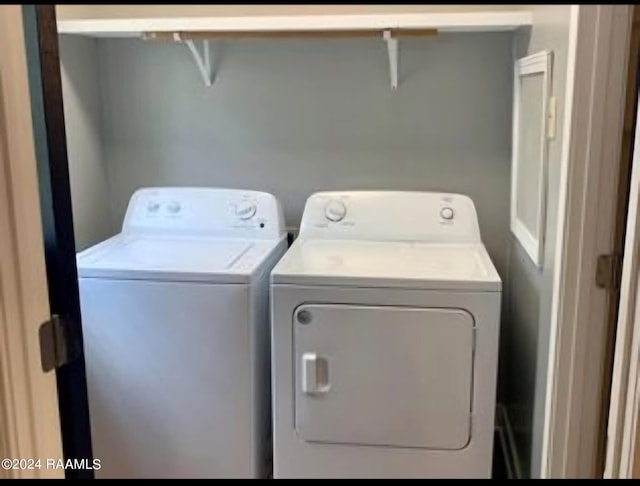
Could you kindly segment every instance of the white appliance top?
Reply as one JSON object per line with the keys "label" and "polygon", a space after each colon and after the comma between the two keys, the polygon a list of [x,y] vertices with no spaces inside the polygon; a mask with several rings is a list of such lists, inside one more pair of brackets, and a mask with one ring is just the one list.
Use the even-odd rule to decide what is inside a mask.
{"label": "white appliance top", "polygon": [[271,273],[273,283],[368,287],[396,287],[428,289],[489,291],[501,291],[501,281],[481,241],[475,208],[471,199],[464,195],[422,192],[356,191],[352,192],[327,192],[314,194],[308,199],[303,216],[299,237]]}
{"label": "white appliance top", "polygon": [[187,188],[148,188],[138,190],[130,200],[121,233],[78,254],[77,259],[79,277],[197,281],[238,283],[247,282],[278,245],[284,245],[285,235],[281,208],[274,196],[263,192],[223,189]]}

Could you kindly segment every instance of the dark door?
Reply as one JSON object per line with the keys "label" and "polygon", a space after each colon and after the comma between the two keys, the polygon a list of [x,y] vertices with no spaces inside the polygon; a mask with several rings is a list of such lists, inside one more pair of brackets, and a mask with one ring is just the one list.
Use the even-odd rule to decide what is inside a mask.
{"label": "dark door", "polygon": [[[23,9],[23,16],[38,177],[49,296],[51,312],[61,318],[72,359],[56,370],[64,459],[84,459],[91,465],[92,455],[84,359],[82,352],[82,338],[71,201],[58,46],[58,39],[54,5],[25,5]],[[93,478],[93,470],[88,469],[65,469],[66,478]]]}

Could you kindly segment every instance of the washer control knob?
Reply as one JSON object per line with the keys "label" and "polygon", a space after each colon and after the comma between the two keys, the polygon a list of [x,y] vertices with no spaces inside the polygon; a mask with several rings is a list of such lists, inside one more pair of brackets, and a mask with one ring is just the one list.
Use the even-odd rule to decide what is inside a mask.
{"label": "washer control knob", "polygon": [[338,222],[342,220],[346,215],[347,209],[344,203],[340,200],[336,199],[329,201],[325,207],[325,215],[327,219],[334,222]]}
{"label": "washer control knob", "polygon": [[450,207],[446,206],[448,207],[443,207],[440,212],[440,215],[443,219],[448,220],[452,220],[454,217],[454,210]]}
{"label": "washer control knob", "polygon": [[238,218],[242,220],[246,220],[250,219],[255,215],[257,210],[256,205],[252,202],[246,201],[242,201],[244,202],[239,202],[236,206],[235,213]]}
{"label": "washer control knob", "polygon": [[173,202],[168,203],[166,207],[166,208],[169,213],[176,214],[181,211],[181,206],[179,202],[175,201],[171,201]]}
{"label": "washer control knob", "polygon": [[159,210],[160,206],[160,204],[156,201],[149,201],[147,205],[147,211],[153,213],[157,212]]}

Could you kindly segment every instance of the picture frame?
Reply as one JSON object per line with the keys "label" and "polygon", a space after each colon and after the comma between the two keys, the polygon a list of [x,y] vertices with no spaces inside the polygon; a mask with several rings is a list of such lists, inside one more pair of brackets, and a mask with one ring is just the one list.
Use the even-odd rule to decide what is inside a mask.
{"label": "picture frame", "polygon": [[510,225],[511,231],[534,264],[538,267],[543,265],[546,217],[547,176],[549,129],[549,112],[551,84],[552,52],[547,50],[517,60],[514,69],[512,156]]}

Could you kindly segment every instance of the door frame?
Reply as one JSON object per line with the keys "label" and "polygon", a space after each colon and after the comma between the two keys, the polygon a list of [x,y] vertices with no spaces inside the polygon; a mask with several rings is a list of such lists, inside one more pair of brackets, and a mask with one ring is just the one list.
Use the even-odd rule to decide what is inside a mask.
{"label": "door frame", "polygon": [[82,460],[86,467],[65,469],[66,478],[88,479],[93,477],[89,414],[83,346],[75,246],[63,105],[61,72],[55,9],[55,5],[23,5],[21,9],[31,108],[39,199],[50,312],[58,316],[64,331],[64,339],[68,358],[66,363],[55,370],[58,396],[58,406],[64,459]]}
{"label": "door frame", "polygon": [[[598,255],[611,249],[611,232],[607,231],[616,197],[611,161],[619,147],[625,69],[613,69],[624,58],[630,19],[624,17],[624,5],[572,5],[562,155],[558,236],[555,243],[559,260],[555,269],[541,477],[574,477],[593,474],[595,447],[588,439],[597,436],[601,380],[588,374],[599,362],[590,351],[599,349],[606,322],[607,299],[604,291],[595,287],[595,264]],[[2,418],[13,424],[0,442],[4,452],[30,457],[35,454],[60,458],[60,432],[52,374],[44,374],[38,369],[39,355],[35,327],[49,315],[36,166],[24,51],[23,44],[21,6],[0,6],[0,23],[4,22],[0,37],[13,35],[13,41],[1,44],[13,47],[0,53],[0,61],[11,63],[13,73],[8,82],[3,77],[4,104],[12,106],[12,124],[5,124],[8,149],[0,160],[0,187],[7,187],[0,222],[9,231],[0,231],[0,245],[3,311],[0,330],[12,338],[0,348],[2,375]],[[11,351],[25,350],[25,355],[12,358]],[[18,322],[19,326],[6,326],[8,322]]]}
{"label": "door frame", "polygon": [[64,478],[64,470],[46,468],[46,459],[62,459],[62,446],[55,373],[44,374],[40,366],[38,328],[50,315],[41,220],[32,118],[21,5],[1,5],[0,10],[0,45],[11,47],[0,51],[0,263],[0,422],[0,457],[5,458],[41,460],[41,468],[6,470],[0,467],[0,477],[19,478]]}
{"label": "door frame", "polygon": [[622,274],[620,308],[617,330],[608,429],[607,457],[604,477],[609,479],[622,478],[626,479],[634,477],[634,469],[637,478],[640,462],[635,457],[640,451],[637,447],[637,442],[640,437],[638,422],[640,411],[640,334],[640,282],[639,278],[640,262],[640,125],[636,114],[636,122],[628,217]]}
{"label": "door frame", "polygon": [[602,432],[606,426],[602,419],[602,407],[608,405],[607,372],[607,336],[610,304],[616,293],[596,287],[595,279],[598,256],[612,253],[615,248],[615,223],[625,95],[627,53],[631,28],[630,5],[572,5],[571,9],[562,149],[558,228],[555,251],[559,258],[554,271],[551,325],[547,374],[541,472],[541,478],[601,477],[599,466]]}
{"label": "door frame", "polygon": [[[13,369],[22,361],[28,370],[18,377],[3,375],[2,391],[4,416],[0,416],[0,434],[20,423],[23,429],[15,430],[16,440],[31,441],[31,448],[11,449],[11,438],[3,438],[12,459],[41,459],[40,468],[10,472],[20,475],[50,476],[72,478],[93,478],[93,469],[84,361],[81,353],[52,372],[46,373],[41,369],[39,326],[56,314],[64,326],[66,350],[82,350],[82,340],[67,159],[57,32],[54,5],[17,5],[2,9],[3,45],[11,46],[0,55],[3,79],[10,83],[4,92],[5,144],[10,148],[4,157],[8,180],[4,180],[9,223],[6,233],[9,242],[2,258],[15,264],[15,278],[2,285],[7,297],[3,303],[7,308],[18,303],[20,313],[3,317],[5,332],[15,337],[0,347],[2,371]],[[76,467],[48,469],[47,460],[81,460]],[[58,448],[44,455],[34,448],[48,439]],[[8,401],[18,393],[24,394],[24,403],[17,405]],[[2,264],[2,270],[7,273],[9,266]],[[21,152],[11,148],[19,145]]]}
{"label": "door frame", "polygon": [[639,428],[640,408],[640,319],[640,125],[640,96],[638,72],[640,41],[640,7],[634,5],[632,36],[630,46],[630,65],[628,84],[630,91],[627,95],[626,127],[629,131],[629,141],[624,141],[630,145],[627,155],[631,160],[631,169],[628,216],[626,225],[622,271],[620,304],[617,324],[612,376],[612,383],[608,422],[608,440],[606,454],[605,478],[640,478],[640,432]]}

